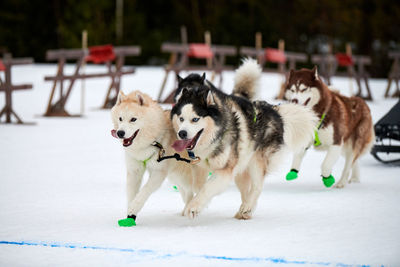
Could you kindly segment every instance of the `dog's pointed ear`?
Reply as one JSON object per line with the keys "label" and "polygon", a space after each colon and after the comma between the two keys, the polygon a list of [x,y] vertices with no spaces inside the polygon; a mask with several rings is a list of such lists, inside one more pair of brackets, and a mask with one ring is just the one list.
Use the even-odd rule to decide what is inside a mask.
{"label": "dog's pointed ear", "polygon": [[177,103],[180,99],[181,97],[189,92],[187,88],[186,87],[182,89],[181,89],[178,94],[174,97],[175,103]]}
{"label": "dog's pointed ear", "polygon": [[319,80],[319,76],[317,68],[317,66],[315,65],[312,70],[314,79],[317,80]]}
{"label": "dog's pointed ear", "polygon": [[125,100],[127,97],[122,91],[123,90],[119,90],[119,92],[117,98],[116,105],[122,104],[120,103]]}
{"label": "dog's pointed ear", "polygon": [[137,94],[138,103],[142,106],[146,104],[146,103],[142,95],[141,94]]}
{"label": "dog's pointed ear", "polygon": [[200,80],[203,85],[206,78],[206,74],[205,71],[201,77],[201,80]]}
{"label": "dog's pointed ear", "polygon": [[209,90],[207,95],[207,99],[206,100],[207,106],[215,105],[215,100],[213,94],[211,90]]}
{"label": "dog's pointed ear", "polygon": [[287,79],[289,82],[292,78],[294,74],[294,70],[292,69],[291,68]]}
{"label": "dog's pointed ear", "polygon": [[174,98],[175,103],[177,103],[182,96],[183,95],[183,91],[187,89],[185,88],[184,88],[178,92],[177,90],[177,93]]}
{"label": "dog's pointed ear", "polygon": [[177,77],[178,84],[182,82],[183,78],[179,76],[181,75],[177,74],[176,75],[176,79]]}

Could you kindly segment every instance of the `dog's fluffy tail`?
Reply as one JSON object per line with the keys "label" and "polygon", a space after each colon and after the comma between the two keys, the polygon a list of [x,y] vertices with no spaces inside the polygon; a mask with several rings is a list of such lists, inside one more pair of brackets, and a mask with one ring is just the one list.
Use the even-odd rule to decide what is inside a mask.
{"label": "dog's fluffy tail", "polygon": [[284,142],[291,151],[296,153],[301,151],[305,149],[312,144],[314,137],[314,132],[317,126],[318,122],[318,118],[314,112],[310,108],[295,104],[290,103],[286,103],[278,106],[278,112],[282,118],[284,126]]}
{"label": "dog's fluffy tail", "polygon": [[251,58],[244,58],[242,64],[236,71],[235,77],[234,81],[235,81],[234,89],[232,93],[238,95],[242,96],[251,100],[253,99],[256,94],[258,87],[259,81],[261,77],[262,70],[260,65],[257,62],[257,61]]}

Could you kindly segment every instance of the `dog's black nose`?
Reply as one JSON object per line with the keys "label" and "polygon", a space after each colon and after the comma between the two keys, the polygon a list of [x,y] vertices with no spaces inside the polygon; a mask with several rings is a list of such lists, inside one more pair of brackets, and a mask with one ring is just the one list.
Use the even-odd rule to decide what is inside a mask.
{"label": "dog's black nose", "polygon": [[118,130],[117,133],[117,135],[119,138],[123,138],[125,136],[125,132],[122,130]]}
{"label": "dog's black nose", "polygon": [[298,100],[296,99],[292,99],[291,102],[297,104],[298,104]]}
{"label": "dog's black nose", "polygon": [[180,130],[178,134],[181,139],[186,139],[187,137],[187,131],[183,130],[181,130],[181,132]]}

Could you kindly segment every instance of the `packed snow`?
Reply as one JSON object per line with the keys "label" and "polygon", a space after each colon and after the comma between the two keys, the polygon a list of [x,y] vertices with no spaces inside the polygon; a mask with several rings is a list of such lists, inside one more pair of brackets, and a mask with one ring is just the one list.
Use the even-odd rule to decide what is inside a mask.
{"label": "packed snow", "polygon": [[[52,84],[44,81],[44,76],[56,74],[56,64],[36,64],[13,67],[13,80],[14,84],[33,83],[33,90],[18,91],[13,94],[13,108],[25,122],[35,122],[35,125],[0,125],[0,266],[124,266],[128,265],[151,266],[358,266],[400,266],[400,173],[398,167],[380,164],[369,153],[360,160],[361,184],[350,184],[343,189],[324,188],[320,175],[320,167],[325,153],[308,150],[297,180],[287,182],[284,177],[290,168],[291,155],[288,154],[277,171],[267,177],[253,219],[246,221],[237,220],[232,217],[240,206],[240,195],[234,184],[225,192],[214,198],[198,218],[191,220],[180,215],[183,205],[180,194],[174,191],[173,184],[166,181],[160,189],[152,195],[137,218],[137,226],[129,228],[118,227],[117,220],[126,217],[125,176],[125,162],[122,145],[109,134],[112,127],[109,110],[100,110],[109,82],[107,78],[89,79],[82,83],[77,81],[66,109],[72,114],[81,114],[81,91],[84,86],[84,113],[82,117],[68,118],[43,118]],[[156,99],[165,71],[156,67],[138,67],[135,74],[122,78],[122,90],[127,93],[139,89]],[[374,122],[378,121],[398,100],[382,98],[388,81],[376,79],[370,81],[374,102],[369,102]],[[282,79],[280,75],[263,73],[259,97],[273,103]],[[347,96],[356,89],[355,82],[345,78],[333,78],[333,86]],[[233,84],[234,72],[225,72],[223,90],[229,93]],[[341,158],[334,168],[333,175],[339,180],[344,162]],[[165,97],[174,86],[172,73],[166,87]],[[104,69],[100,66],[87,66],[86,72],[97,72]],[[0,94],[0,107],[4,106],[4,94]],[[74,66],[68,65],[66,70],[71,74]]]}

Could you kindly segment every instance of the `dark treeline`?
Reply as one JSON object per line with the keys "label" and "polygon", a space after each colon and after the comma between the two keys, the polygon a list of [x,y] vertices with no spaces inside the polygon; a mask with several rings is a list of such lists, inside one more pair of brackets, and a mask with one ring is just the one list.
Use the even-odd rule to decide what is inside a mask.
{"label": "dark treeline", "polygon": [[[161,64],[167,62],[167,55],[160,53],[160,43],[167,41],[180,41],[180,25],[187,25],[189,42],[203,42],[206,29],[211,32],[213,43],[239,46],[254,46],[255,32],[260,31],[263,35],[263,46],[277,47],[278,39],[285,39],[286,50],[320,54],[329,43],[333,48],[333,52],[344,52],[346,42],[351,43],[354,54],[366,54],[372,56],[374,64],[369,70],[373,76],[385,76],[390,66],[386,56],[388,51],[400,49],[400,3],[395,0],[324,0],[320,1],[306,0],[153,0],[125,0],[123,4],[123,37],[118,42],[116,36],[116,0],[55,0],[51,1],[37,0],[1,0],[0,5],[0,46],[17,56],[33,56],[37,62],[45,62],[45,50],[60,48],[81,48],[81,33],[84,29],[88,30],[89,45],[107,44],[122,45],[141,45],[142,55],[128,62],[134,64]],[[238,59],[230,58],[231,63],[236,64]]]}

